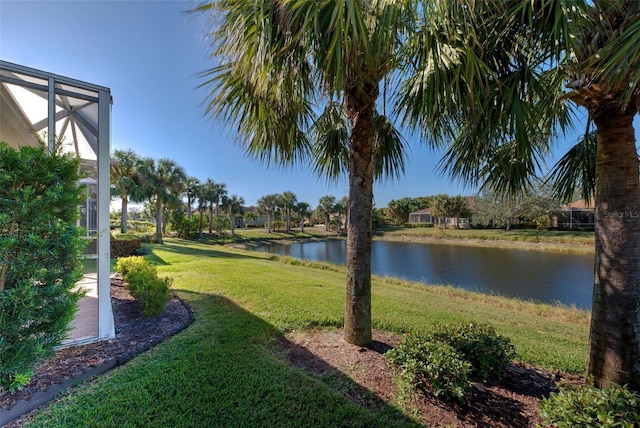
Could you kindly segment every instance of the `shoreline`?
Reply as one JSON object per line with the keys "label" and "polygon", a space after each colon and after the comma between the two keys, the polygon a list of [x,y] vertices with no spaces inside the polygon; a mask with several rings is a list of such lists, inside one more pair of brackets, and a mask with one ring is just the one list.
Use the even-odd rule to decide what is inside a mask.
{"label": "shoreline", "polygon": [[390,235],[384,234],[372,237],[375,240],[380,240],[400,242],[420,242],[430,244],[453,245],[494,248],[513,249],[532,251],[538,251],[568,253],[581,254],[595,254],[595,250],[593,245],[589,245],[574,243],[534,242],[526,241],[510,240],[471,238],[444,237],[438,238],[430,236],[408,235]]}
{"label": "shoreline", "polygon": [[[390,233],[386,231],[374,231],[371,239],[376,240],[403,242],[413,242],[430,244],[493,248],[513,249],[529,251],[539,251],[561,253],[586,254],[595,254],[594,243],[541,241],[537,242],[525,239],[495,239],[471,236],[467,237],[451,236],[439,236],[405,233]],[[250,250],[261,245],[276,244],[289,245],[302,242],[309,242],[346,239],[346,233],[328,232],[320,232],[316,233],[305,230],[304,235],[299,232],[295,232],[289,235],[268,237],[264,236],[259,238],[249,237],[241,241],[222,244],[236,248]]]}

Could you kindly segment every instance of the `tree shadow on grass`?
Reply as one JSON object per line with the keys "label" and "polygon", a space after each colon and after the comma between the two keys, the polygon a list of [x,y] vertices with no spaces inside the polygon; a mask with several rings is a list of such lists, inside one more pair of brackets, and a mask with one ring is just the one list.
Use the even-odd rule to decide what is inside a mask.
{"label": "tree shadow on grass", "polygon": [[[146,247],[147,250],[145,256],[151,263],[158,265],[170,265],[163,258],[158,255],[156,249],[159,250],[182,255],[188,255],[200,257],[225,258],[230,259],[263,259],[260,257],[247,253],[243,253],[217,250],[212,246],[209,248],[197,248],[193,246],[179,244],[179,243],[166,242],[163,244],[158,244]],[[190,241],[184,241],[188,243]]]}
{"label": "tree shadow on grass", "polygon": [[[273,417],[269,420],[251,420],[250,415],[242,415],[241,420],[233,422],[242,425],[249,422],[252,426],[278,425],[300,426],[419,426],[415,421],[371,391],[361,386],[327,362],[287,339],[279,329],[252,313],[240,307],[235,302],[218,295],[204,296],[188,291],[180,291],[181,296],[194,308],[196,321],[191,331],[192,335],[207,334],[219,349],[221,355],[244,354],[241,368],[232,363],[221,371],[236,383],[243,384],[250,390],[252,385],[261,385],[260,402],[246,402],[248,412],[255,413],[257,408],[267,407],[264,411]],[[288,356],[292,351],[299,358],[305,361],[306,366],[291,364]],[[265,396],[271,390],[278,391],[278,395],[273,397]],[[242,397],[251,397],[253,391],[244,391]],[[234,376],[236,372],[244,373],[239,379]],[[289,414],[289,409],[298,409],[295,414]],[[316,376],[321,372],[328,376]],[[226,383],[224,378],[216,381]]]}

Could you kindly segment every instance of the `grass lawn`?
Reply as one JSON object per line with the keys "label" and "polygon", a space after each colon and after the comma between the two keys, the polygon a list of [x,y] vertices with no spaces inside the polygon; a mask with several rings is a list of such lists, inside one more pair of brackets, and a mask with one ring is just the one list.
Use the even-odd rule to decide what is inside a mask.
{"label": "grass lawn", "polygon": [[[151,426],[414,426],[414,421],[397,408],[382,402],[373,411],[357,406],[335,386],[350,383],[350,379],[326,379],[289,366],[282,356],[272,351],[272,343],[286,331],[314,328],[336,328],[341,326],[344,300],[344,273],[341,268],[234,249],[224,246],[167,238],[165,245],[153,245],[149,260],[158,265],[159,274],[173,277],[173,287],[195,311],[196,321],[191,327],[107,375],[73,389],[42,411],[33,422],[34,426],[116,426],[120,427]],[[581,311],[465,292],[447,287],[431,287],[382,278],[373,278],[373,327],[397,333],[427,330],[432,323],[463,319],[491,323],[499,333],[511,338],[522,361],[546,368],[582,372],[586,363],[589,315]]]}

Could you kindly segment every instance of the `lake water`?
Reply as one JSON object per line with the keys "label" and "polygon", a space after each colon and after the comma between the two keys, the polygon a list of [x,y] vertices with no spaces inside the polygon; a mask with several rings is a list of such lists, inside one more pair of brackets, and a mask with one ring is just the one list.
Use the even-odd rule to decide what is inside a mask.
{"label": "lake water", "polygon": [[[591,309],[594,255],[571,254],[511,249],[473,247],[425,243],[379,241],[375,239],[372,243],[372,274],[388,276],[434,284],[446,284],[472,291],[516,297],[548,303],[559,303],[584,309]],[[273,244],[260,247],[261,251],[308,260],[345,264],[346,256],[346,240],[331,240],[319,242],[307,242],[288,245]]]}

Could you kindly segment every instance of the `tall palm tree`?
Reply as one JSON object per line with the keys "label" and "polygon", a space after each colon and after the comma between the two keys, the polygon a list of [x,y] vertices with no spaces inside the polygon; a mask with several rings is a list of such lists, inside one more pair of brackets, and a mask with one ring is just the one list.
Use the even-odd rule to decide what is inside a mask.
{"label": "tall palm tree", "polygon": [[[349,183],[349,225],[347,243],[347,276],[344,337],[348,342],[362,345],[371,343],[371,235],[373,200],[373,182],[377,165],[374,154],[377,148],[374,130],[378,118],[376,105],[384,79],[392,76],[405,57],[404,40],[409,29],[413,1],[357,1],[335,0],[321,2],[209,0],[196,9],[201,12],[211,12],[218,27],[211,32],[213,46],[212,55],[218,65],[202,75],[208,79],[204,84],[210,87],[208,111],[236,125],[247,153],[268,163],[290,164],[310,158],[321,164],[319,154],[326,153],[306,137],[316,120],[314,106],[327,103],[336,131],[332,142],[349,142],[343,146],[333,146],[332,154],[345,153]],[[339,117],[347,118],[348,133],[339,128],[345,124]],[[323,132],[310,134],[318,143]],[[395,167],[393,160],[381,167]],[[331,114],[337,111],[336,106],[341,106],[340,114]],[[396,148],[403,146],[396,140]]]}
{"label": "tall palm tree", "polygon": [[190,218],[192,213],[192,207],[193,201],[197,199],[197,192],[199,185],[200,187],[200,182],[198,178],[194,177],[189,177],[187,180],[185,193],[187,198],[187,202],[186,213],[187,217]]}
{"label": "tall palm tree", "polygon": [[295,207],[295,212],[299,215],[300,219],[300,228],[302,233],[304,233],[304,228],[305,220],[311,213],[310,206],[308,203],[304,202],[298,202]]}
{"label": "tall palm tree", "polygon": [[[417,61],[403,71],[412,78],[404,79],[396,107],[404,116],[406,125],[422,127],[432,141],[444,143],[453,141],[442,163],[445,170],[472,183],[480,183],[502,193],[515,194],[532,183],[555,136],[572,129],[572,119],[579,109],[585,109],[589,119],[580,147],[574,149],[572,156],[589,153],[589,136],[593,128],[596,137],[594,169],[567,169],[568,157],[558,164],[568,175],[554,175],[570,185],[579,181],[584,186],[595,185],[595,272],[588,366],[588,373],[600,387],[619,382],[640,391],[640,216],[636,215],[640,198],[639,165],[633,123],[640,106],[640,1],[578,0],[545,2],[488,0],[482,1],[460,0],[455,2],[421,2],[416,10],[425,23],[404,43],[408,54]],[[584,159],[574,165],[588,165],[589,159]]]}
{"label": "tall palm tree", "polygon": [[233,196],[223,198],[222,205],[225,211],[229,214],[231,231],[232,235],[235,235],[235,215],[243,213],[242,206],[245,202],[243,198],[236,195],[231,195]]}
{"label": "tall palm tree", "polygon": [[271,233],[272,228],[272,224],[275,214],[275,212],[280,203],[280,194],[270,194],[262,197],[257,201],[258,205],[258,209],[263,213],[267,213],[267,232]]}
{"label": "tall palm tree", "polygon": [[285,217],[285,232],[290,234],[291,230],[291,215],[296,205],[297,201],[297,197],[292,191],[286,191],[281,194],[280,198],[281,206],[284,211]]}
{"label": "tall palm tree", "polygon": [[138,171],[138,165],[140,160],[137,154],[128,148],[127,150],[115,150],[111,159],[110,169],[111,185],[111,194],[121,198],[121,233],[127,233],[128,211],[128,204],[130,199],[135,202],[142,201],[143,197],[140,185],[140,179]]}
{"label": "tall palm tree", "polygon": [[201,183],[194,187],[194,196],[198,202],[199,228],[199,237],[202,239],[204,236],[204,214],[207,208],[208,202],[205,184]]}
{"label": "tall palm tree", "polygon": [[[226,183],[215,183],[212,179],[208,179],[205,183],[206,191],[209,202],[209,234],[213,233],[212,232],[212,228],[214,216],[214,206],[215,208],[215,215],[217,218],[220,214],[220,206],[222,202],[227,195]],[[219,222],[216,222],[216,232],[220,235],[220,227]]]}
{"label": "tall palm tree", "polygon": [[348,225],[348,198],[345,196],[335,204],[334,208],[338,218],[338,228],[341,229],[343,222],[343,217],[345,220],[345,229]]}
{"label": "tall palm tree", "polygon": [[335,196],[327,195],[320,198],[318,205],[316,209],[319,215],[324,219],[325,227],[325,231],[329,231],[330,218],[331,214],[335,211]]}
{"label": "tall palm tree", "polygon": [[166,204],[174,203],[178,203],[182,195],[187,177],[184,168],[171,159],[165,158],[159,159],[156,163],[155,159],[147,158],[141,162],[139,169],[141,176],[147,199],[155,202],[156,233],[155,238],[157,243],[163,243],[162,235],[163,225],[163,209]]}

